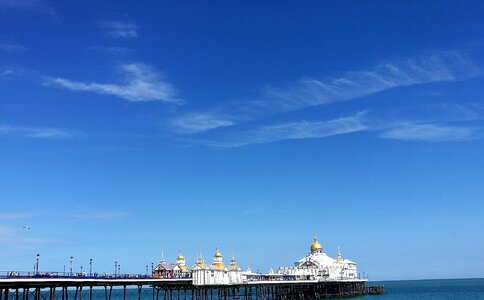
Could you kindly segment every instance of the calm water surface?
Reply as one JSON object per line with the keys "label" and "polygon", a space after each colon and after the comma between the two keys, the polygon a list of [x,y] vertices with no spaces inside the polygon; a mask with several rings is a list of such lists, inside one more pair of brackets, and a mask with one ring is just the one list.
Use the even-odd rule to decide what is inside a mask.
{"label": "calm water surface", "polygon": [[429,280],[399,281],[372,282],[368,285],[385,285],[385,295],[376,295],[352,298],[354,299],[377,300],[385,300],[390,299],[394,300],[407,299],[426,300],[430,299],[434,300],[441,299],[484,299],[484,279],[448,279],[444,280]]}

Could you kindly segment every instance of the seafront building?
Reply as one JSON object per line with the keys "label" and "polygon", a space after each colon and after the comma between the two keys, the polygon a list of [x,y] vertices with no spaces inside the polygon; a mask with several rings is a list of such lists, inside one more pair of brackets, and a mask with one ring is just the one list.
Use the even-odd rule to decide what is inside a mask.
{"label": "seafront building", "polygon": [[254,273],[248,268],[244,273],[233,256],[228,267],[224,263],[222,253],[217,249],[213,256],[212,264],[206,264],[202,255],[197,255],[197,261],[193,267],[189,268],[181,251],[179,253],[174,264],[166,263],[163,257],[154,270],[153,275],[156,278],[192,278],[193,285],[234,285],[249,281],[270,280],[304,280],[327,281],[336,281],[361,280],[358,276],[356,263],[348,259],[343,259],[339,247],[336,258],[332,258],[325,253],[322,246],[315,237],[310,247],[310,252],[300,259],[291,267],[281,267],[275,272],[271,269],[267,274]]}
{"label": "seafront building", "polygon": [[318,279],[319,281],[330,280],[353,280],[358,278],[357,267],[356,263],[348,259],[343,259],[339,246],[336,259],[329,257],[323,250],[322,246],[315,237],[313,242],[310,247],[310,252],[306,254],[306,256],[296,261],[294,267],[279,267],[277,274],[284,275],[291,275],[301,279]]}
{"label": "seafront building", "polygon": [[197,262],[192,269],[192,281],[194,285],[231,285],[240,284],[243,282],[242,277],[242,269],[238,266],[234,256],[231,260],[229,266],[225,266],[223,262],[223,255],[218,249],[214,255],[212,265],[205,265],[203,258],[200,256],[197,260]]}
{"label": "seafront building", "polygon": [[229,266],[225,266],[222,253],[217,249],[213,257],[212,264],[205,264],[204,257],[200,254],[197,258],[197,263],[191,268],[187,267],[185,259],[181,251],[176,258],[176,263],[172,264],[166,262],[163,256],[153,272],[153,276],[156,278],[163,278],[167,279],[176,278],[192,278],[192,283],[195,285],[229,285],[240,284],[243,282],[242,277],[242,269],[238,266],[235,257],[232,258]]}
{"label": "seafront building", "polygon": [[178,256],[176,258],[176,264],[167,263],[162,254],[162,257],[159,263],[153,271],[153,276],[156,278],[164,278],[168,279],[173,278],[187,278],[191,277],[191,271],[186,265],[185,258],[180,249]]}

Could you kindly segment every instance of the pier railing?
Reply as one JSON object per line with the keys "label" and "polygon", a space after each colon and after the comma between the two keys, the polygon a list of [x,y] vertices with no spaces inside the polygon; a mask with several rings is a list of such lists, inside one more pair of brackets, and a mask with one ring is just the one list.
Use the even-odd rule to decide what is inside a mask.
{"label": "pier railing", "polygon": [[[0,271],[0,279],[17,278],[79,278],[102,279],[134,279],[155,278],[150,274],[120,274],[98,273],[87,274],[85,273],[76,273],[54,272],[39,272],[39,273],[24,271]],[[176,276],[173,278],[186,278],[186,274],[182,276]]]}

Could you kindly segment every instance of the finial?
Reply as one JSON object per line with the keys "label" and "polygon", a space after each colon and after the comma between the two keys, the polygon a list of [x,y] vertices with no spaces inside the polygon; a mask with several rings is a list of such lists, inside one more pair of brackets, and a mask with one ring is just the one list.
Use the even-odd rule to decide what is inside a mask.
{"label": "finial", "polygon": [[338,247],[337,260],[337,262],[342,262],[343,260],[340,249],[339,245]]}

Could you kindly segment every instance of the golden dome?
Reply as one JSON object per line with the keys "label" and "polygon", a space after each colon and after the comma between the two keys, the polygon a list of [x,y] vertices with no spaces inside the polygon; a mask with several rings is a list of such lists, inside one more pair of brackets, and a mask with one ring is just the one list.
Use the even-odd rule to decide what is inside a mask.
{"label": "golden dome", "polygon": [[224,264],[222,263],[213,263],[212,265],[217,268],[224,268]]}
{"label": "golden dome", "polygon": [[178,255],[176,259],[177,260],[184,260],[185,259],[183,255]]}
{"label": "golden dome", "polygon": [[318,242],[316,237],[315,236],[313,243],[311,245],[311,251],[320,250],[322,250],[322,245]]}
{"label": "golden dome", "polygon": [[218,248],[217,247],[216,253],[215,251],[214,257],[222,257],[223,256],[221,252],[220,252]]}

